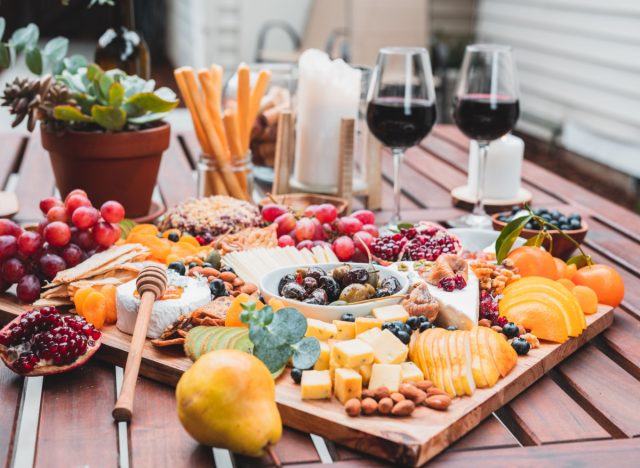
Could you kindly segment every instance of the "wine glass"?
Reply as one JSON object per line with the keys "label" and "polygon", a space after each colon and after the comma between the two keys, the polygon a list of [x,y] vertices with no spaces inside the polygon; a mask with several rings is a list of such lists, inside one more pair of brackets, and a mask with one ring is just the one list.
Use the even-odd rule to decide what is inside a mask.
{"label": "wine glass", "polygon": [[367,123],[370,131],[384,145],[392,149],[394,169],[394,212],[387,226],[396,226],[400,221],[400,171],[405,150],[418,144],[430,131],[436,121],[436,105],[432,71],[427,49],[414,47],[385,47],[379,51],[369,90],[367,112]]}
{"label": "wine glass", "polygon": [[452,227],[491,228],[491,218],[485,211],[483,201],[487,153],[490,142],[508,134],[514,127],[519,115],[518,87],[515,68],[510,47],[490,44],[474,44],[466,47],[453,104],[453,117],[458,128],[469,138],[477,140],[479,151],[475,204],[472,212],[448,222]]}

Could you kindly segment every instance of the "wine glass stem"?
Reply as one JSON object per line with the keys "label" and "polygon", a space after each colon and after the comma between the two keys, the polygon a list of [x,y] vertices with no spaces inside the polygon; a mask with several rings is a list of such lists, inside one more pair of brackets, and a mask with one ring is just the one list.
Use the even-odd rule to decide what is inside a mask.
{"label": "wine glass stem", "polygon": [[473,214],[477,215],[486,216],[484,205],[484,191],[486,168],[486,162],[488,150],[488,142],[478,142],[479,147],[478,168],[477,175],[476,198],[473,210]]}
{"label": "wine glass stem", "polygon": [[393,171],[394,207],[394,212],[391,219],[391,223],[399,223],[400,221],[401,194],[400,181],[400,172],[404,156],[404,150],[400,148],[392,148],[393,160],[393,165],[394,173]]}

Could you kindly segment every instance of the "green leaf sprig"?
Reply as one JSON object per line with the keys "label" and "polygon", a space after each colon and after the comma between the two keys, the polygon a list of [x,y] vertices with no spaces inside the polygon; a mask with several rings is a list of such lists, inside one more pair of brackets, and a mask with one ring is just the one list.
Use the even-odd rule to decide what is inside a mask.
{"label": "green leaf sprig", "polygon": [[525,246],[541,247],[545,240],[549,240],[549,250],[551,253],[553,246],[553,240],[549,230],[557,231],[565,238],[572,242],[579,251],[580,254],[570,258],[566,264],[575,264],[579,268],[593,264],[591,256],[585,253],[578,242],[577,242],[557,226],[547,221],[540,216],[534,214],[529,205],[524,205],[529,214],[514,219],[505,226],[496,240],[496,260],[499,264],[507,257],[517,239],[527,224],[532,221],[540,226],[540,231],[534,236],[527,240]]}
{"label": "green leaf sprig", "polygon": [[254,355],[260,359],[266,365],[270,372],[274,373],[284,367],[291,357],[294,367],[302,369],[310,369],[320,357],[320,348],[319,341],[314,337],[305,337],[307,326],[306,318],[300,312],[293,308],[283,308],[274,313],[270,306],[266,306],[257,311],[255,301],[242,304],[243,310],[240,316],[242,322],[249,325],[249,337],[254,345]]}

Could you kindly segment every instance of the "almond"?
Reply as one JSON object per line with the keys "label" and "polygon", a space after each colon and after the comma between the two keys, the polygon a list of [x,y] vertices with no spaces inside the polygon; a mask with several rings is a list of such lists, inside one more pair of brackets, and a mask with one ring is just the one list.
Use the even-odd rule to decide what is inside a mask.
{"label": "almond", "polygon": [[381,399],[378,403],[378,412],[381,414],[385,415],[391,413],[393,407],[394,407],[395,403],[390,397],[386,397]]}
{"label": "almond", "polygon": [[415,409],[415,405],[412,401],[408,400],[404,400],[395,404],[390,413],[394,416],[407,416],[411,414]]}
{"label": "almond", "polygon": [[417,382],[416,385],[417,388],[425,392],[428,391],[429,388],[433,387],[433,383],[429,380],[422,380],[424,381]]}
{"label": "almond", "polygon": [[404,395],[398,392],[394,392],[389,395],[390,399],[393,400],[394,403],[397,403],[406,399]]}
{"label": "almond", "polygon": [[247,283],[240,287],[240,292],[245,293],[250,295],[256,292],[257,291],[257,287],[255,284],[251,283]]}
{"label": "almond", "polygon": [[357,398],[354,398],[350,399],[346,402],[344,407],[346,412],[349,416],[354,417],[358,416],[361,412],[362,406],[361,402]]}
{"label": "almond", "polygon": [[390,396],[390,392],[388,388],[385,386],[378,388],[374,390],[374,398],[379,401],[381,399]]}
{"label": "almond", "polygon": [[220,273],[217,269],[210,267],[206,267],[202,269],[202,274],[203,276],[212,277],[217,277],[221,274]]}
{"label": "almond", "polygon": [[361,409],[363,414],[368,415],[374,414],[377,410],[378,406],[378,402],[372,398],[366,398],[362,400],[361,405]]}
{"label": "almond", "polygon": [[241,278],[237,277],[233,280],[233,282],[232,283],[234,287],[239,287],[244,285],[246,283]]}
{"label": "almond", "polygon": [[495,325],[490,328],[498,333],[502,333],[502,327],[498,326],[499,325]]}
{"label": "almond", "polygon": [[481,326],[487,327],[491,327],[491,321],[488,319],[482,319],[478,321],[478,325]]}
{"label": "almond", "polygon": [[447,392],[438,388],[434,386],[434,387],[429,388],[427,391],[427,398],[431,396],[438,395],[442,395],[449,396]]}
{"label": "almond", "polygon": [[442,411],[447,409],[450,405],[452,401],[448,395],[433,395],[428,397],[425,401],[426,406],[430,407],[430,408]]}
{"label": "almond", "polygon": [[369,389],[362,389],[361,396],[362,399],[369,398],[375,398],[375,393],[373,390]]}
{"label": "almond", "polygon": [[220,279],[221,279],[226,282],[231,283],[234,281],[237,276],[234,273],[227,271],[220,273]]}

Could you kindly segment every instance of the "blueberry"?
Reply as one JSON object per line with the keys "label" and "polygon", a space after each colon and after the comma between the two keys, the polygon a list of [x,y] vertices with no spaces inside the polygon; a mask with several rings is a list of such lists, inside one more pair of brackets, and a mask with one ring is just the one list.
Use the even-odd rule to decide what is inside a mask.
{"label": "blueberry", "polygon": [[194,268],[199,266],[199,264],[195,262],[191,262],[190,264],[189,262],[189,269]]}
{"label": "blueberry", "polygon": [[581,221],[581,215],[577,213],[572,213],[567,217],[570,219],[575,219],[579,221]]}
{"label": "blueberry", "polygon": [[180,239],[180,237],[178,233],[174,231],[174,232],[169,233],[168,238],[167,236],[168,240],[169,240],[173,242],[178,242]]}
{"label": "blueberry", "polygon": [[342,313],[341,319],[342,321],[351,322],[355,322],[355,318],[353,314],[351,313],[344,313],[343,315]]}
{"label": "blueberry", "polygon": [[291,377],[293,381],[297,384],[301,384],[302,375],[303,371],[301,369],[293,367],[291,371]]}
{"label": "blueberry", "polygon": [[560,214],[560,211],[556,209],[556,210],[551,211],[550,213],[553,219],[557,219],[561,216],[563,216],[561,212]]}
{"label": "blueberry", "polygon": [[265,299],[264,296],[260,295],[258,298],[259,301],[264,304],[268,304],[267,303]]}
{"label": "blueberry", "polygon": [[401,330],[404,326],[404,323],[400,321],[395,321],[391,323],[396,327],[396,328]]}
{"label": "blueberry", "polygon": [[213,279],[209,285],[210,291],[213,298],[221,297],[222,296],[226,296],[229,294],[226,288],[223,280],[219,279]]}
{"label": "blueberry", "polygon": [[432,324],[431,323],[427,321],[428,322],[421,323],[419,329],[420,332],[422,332],[428,329],[432,328]]}
{"label": "blueberry", "polygon": [[452,325],[452,326],[447,327],[447,330],[451,331],[455,331],[459,329],[457,327]]}
{"label": "blueberry", "polygon": [[182,262],[176,261],[169,264],[168,269],[174,270],[175,271],[181,275],[184,275],[186,271],[186,267],[185,266]]}
{"label": "blueberry", "polygon": [[530,348],[529,344],[525,339],[521,338],[515,338],[511,343],[511,345],[514,349],[518,355],[525,355],[529,352]]}
{"label": "blueberry", "polygon": [[521,210],[521,207],[517,205],[513,205],[511,209],[512,214],[516,214],[517,212]]}
{"label": "blueberry", "polygon": [[513,338],[517,336],[518,336],[519,331],[518,327],[515,323],[511,322],[510,322],[503,326],[502,332],[509,338]]}
{"label": "blueberry", "polygon": [[546,215],[548,215],[549,212],[548,209],[544,208],[538,208],[538,212],[541,216]]}
{"label": "blueberry", "polygon": [[399,331],[396,335],[399,340],[403,343],[405,344],[409,344],[410,340],[410,334],[405,331]]}
{"label": "blueberry", "polygon": [[206,262],[201,265],[204,268],[213,268],[213,265],[211,263],[207,262]]}
{"label": "blueberry", "polygon": [[420,324],[422,324],[428,321],[426,316],[421,315],[420,317],[419,315],[419,320]]}
{"label": "blueberry", "polygon": [[412,316],[407,319],[406,324],[413,330],[417,329],[419,327],[420,323],[419,318],[416,316]]}
{"label": "blueberry", "polygon": [[382,325],[382,330],[389,329],[391,324],[389,323],[391,322],[384,322]]}
{"label": "blueberry", "polygon": [[230,267],[225,265],[220,268],[220,272],[230,272],[235,274],[235,271]]}
{"label": "blueberry", "polygon": [[581,221],[575,218],[571,218],[569,223],[570,229],[574,230],[575,229],[580,229],[581,227]]}

